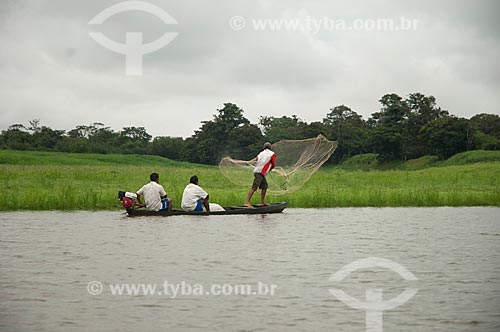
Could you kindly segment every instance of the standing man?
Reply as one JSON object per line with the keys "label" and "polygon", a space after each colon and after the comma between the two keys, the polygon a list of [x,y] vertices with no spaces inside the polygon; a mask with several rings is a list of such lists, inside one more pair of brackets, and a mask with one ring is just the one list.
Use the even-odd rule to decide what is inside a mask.
{"label": "standing man", "polygon": [[265,198],[268,186],[267,181],[265,177],[269,171],[276,167],[276,154],[272,150],[272,146],[270,142],[266,142],[263,147],[263,151],[259,153],[256,159],[256,164],[254,168],[254,180],[251,188],[248,194],[245,206],[253,208],[250,201],[255,191],[260,188],[261,190],[261,205],[270,205],[265,202]]}
{"label": "standing man", "polygon": [[[137,193],[137,200],[140,206],[145,206],[147,210],[154,211],[172,211],[172,199],[168,198],[163,186],[158,184],[159,176],[157,173],[152,173],[150,176],[150,183],[143,186]],[[141,200],[141,196],[144,196],[144,204],[142,204]]]}

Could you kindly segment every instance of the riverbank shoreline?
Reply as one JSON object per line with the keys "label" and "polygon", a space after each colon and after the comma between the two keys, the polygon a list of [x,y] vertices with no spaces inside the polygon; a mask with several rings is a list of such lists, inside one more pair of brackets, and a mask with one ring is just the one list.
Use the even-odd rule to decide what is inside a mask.
{"label": "riverbank shoreline", "polygon": [[[120,204],[117,195],[118,190],[136,191],[149,180],[149,173],[154,172],[160,173],[160,182],[173,200],[174,207],[179,207],[183,189],[191,176],[196,174],[200,180],[200,184],[210,195],[210,200],[225,206],[244,204],[248,188],[234,186],[219,172],[219,167],[176,162],[161,157],[114,155],[84,155],[53,153],[36,154],[24,151],[1,151],[0,157],[10,156],[11,161],[0,160],[0,183],[4,191],[4,196],[0,203],[0,211],[30,210],[35,211],[51,210],[76,211],[84,210],[93,211],[115,210]],[[495,161],[452,166],[432,167],[416,170],[350,170],[332,167],[323,167],[297,192],[284,195],[268,195],[267,200],[271,202],[288,201],[290,208],[382,207],[500,206],[500,162]],[[259,194],[255,193],[254,203],[258,202]],[[249,174],[248,181],[250,187],[252,178]]]}

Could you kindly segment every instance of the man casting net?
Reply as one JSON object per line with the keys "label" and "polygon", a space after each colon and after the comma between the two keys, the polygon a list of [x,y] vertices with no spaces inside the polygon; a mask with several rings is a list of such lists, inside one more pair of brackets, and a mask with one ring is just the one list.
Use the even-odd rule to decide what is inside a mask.
{"label": "man casting net", "polygon": [[[272,145],[272,151],[276,153],[277,166],[268,173],[266,177],[268,184],[267,193],[274,194],[285,194],[294,192],[300,189],[321,166],[328,160],[335,150],[338,142],[330,141],[320,134],[315,138],[300,140],[282,140]],[[251,181],[251,176],[256,164],[256,160],[245,161],[241,160],[235,160],[228,156],[223,158],[219,164],[220,171],[228,180],[237,185],[247,187]]]}

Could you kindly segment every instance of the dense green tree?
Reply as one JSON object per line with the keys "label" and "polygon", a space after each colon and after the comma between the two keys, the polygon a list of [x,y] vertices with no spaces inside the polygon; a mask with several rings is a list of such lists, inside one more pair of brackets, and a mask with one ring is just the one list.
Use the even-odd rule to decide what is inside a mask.
{"label": "dense green tree", "polygon": [[337,141],[338,145],[333,158],[337,161],[341,161],[351,156],[358,154],[367,152],[366,141],[368,133],[368,128],[366,123],[359,114],[344,105],[340,105],[330,109],[330,111],[323,120],[324,127],[327,134],[326,135],[329,139]]}
{"label": "dense green tree", "polygon": [[146,130],[144,127],[124,127],[119,133],[118,141],[119,143],[119,150],[121,153],[132,154],[146,154],[147,152],[148,144],[152,137]]}
{"label": "dense green tree", "polygon": [[226,127],[224,123],[212,121],[203,121],[199,130],[195,131],[195,133],[192,137],[191,151],[188,153],[189,157],[189,161],[198,163],[211,164],[216,164],[225,152],[224,149],[228,141],[228,134],[226,131]]}
{"label": "dense green tree", "polygon": [[79,125],[67,133],[67,138],[57,148],[62,151],[79,152],[108,153],[118,153],[122,152],[119,148],[121,144],[127,143],[127,140],[120,136],[120,133],[115,132],[109,127],[105,127],[103,123],[96,122],[89,125]]}
{"label": "dense green tree", "polygon": [[[93,152],[98,153],[118,153],[120,152],[118,144],[120,137],[120,133],[114,132],[110,127],[106,127],[101,123],[100,126],[96,127],[92,131],[88,139]],[[143,141],[142,146],[146,149],[148,143],[152,136],[148,134],[144,131],[145,135]],[[145,154],[142,151],[141,154]]]}
{"label": "dense green tree", "polygon": [[75,138],[83,138],[88,139],[95,135],[98,131],[105,127],[103,123],[96,122],[89,125],[79,125],[75,128],[69,131],[68,131],[67,135],[70,137]]}
{"label": "dense green tree", "polygon": [[328,137],[328,131],[326,127],[322,122],[316,121],[308,124],[307,123],[303,126],[301,131],[303,139],[313,138],[316,137],[321,134],[322,135],[326,137]]}
{"label": "dense green tree", "polygon": [[3,147],[8,149],[21,150],[31,149],[33,142],[33,138],[24,126],[20,124],[15,124],[10,126],[7,130],[2,131],[1,140]]}
{"label": "dense green tree", "polygon": [[382,107],[380,112],[373,113],[372,117],[375,121],[376,125],[393,126],[398,126],[403,125],[409,114],[410,110],[408,104],[403,98],[398,95],[393,93],[384,95],[379,101],[381,103]]}
{"label": "dense green tree", "polygon": [[267,140],[271,142],[275,142],[286,139],[302,139],[306,138],[303,130],[307,127],[307,124],[295,115],[290,116],[292,117],[284,116],[278,118],[271,116],[261,116],[259,119],[259,123],[265,136]]}
{"label": "dense green tree", "polygon": [[[225,103],[223,108],[216,111],[218,112],[211,121],[203,121],[200,129],[196,131],[186,146],[191,148],[194,151],[185,153],[189,161],[210,164],[217,164],[220,159],[231,152],[228,148],[237,146],[237,142],[230,142],[238,137],[242,144],[245,144],[244,139],[236,134],[244,130],[249,131],[253,128],[245,128],[250,124],[249,120],[244,117],[243,110],[236,105],[231,103]],[[241,153],[249,147],[238,148],[236,153]]]}
{"label": "dense green tree", "polygon": [[363,122],[362,117],[350,108],[344,105],[340,105],[330,109],[330,111],[323,120],[323,123],[328,126],[331,127],[334,132],[334,134],[340,136],[344,130],[348,130],[350,126],[362,126]]}
{"label": "dense green tree", "polygon": [[470,120],[470,125],[474,131],[474,148],[478,149],[491,150],[500,150],[500,116],[495,114],[488,114],[482,113],[472,117]]}
{"label": "dense green tree", "polygon": [[262,148],[262,145],[265,140],[260,129],[256,125],[252,124],[245,124],[236,128],[235,128],[230,132],[229,139],[227,147],[227,154],[236,159],[247,160],[253,159]]}
{"label": "dense green tree", "polygon": [[231,103],[225,103],[223,108],[217,110],[218,114],[214,116],[213,122],[220,125],[224,128],[226,133],[228,133],[242,125],[251,123],[250,121],[243,116],[244,111],[235,104]]}
{"label": "dense green tree", "polygon": [[157,155],[168,158],[174,160],[182,160],[182,152],[185,146],[185,142],[182,137],[155,137],[151,143],[150,142],[148,153],[153,155]]}
{"label": "dense green tree", "polygon": [[189,137],[184,140],[183,148],[180,152],[180,160],[199,163],[199,159],[196,154],[196,139],[192,136],[193,137]]}
{"label": "dense green tree", "polygon": [[438,119],[431,122],[422,128],[422,133],[427,149],[427,154],[438,156],[445,159],[450,157],[455,154],[469,150],[471,129],[469,126],[468,120],[463,118],[451,117],[452,116]]}
{"label": "dense green tree", "polygon": [[449,112],[440,108],[436,106],[436,101],[435,97],[431,96],[426,96],[420,93],[413,93],[407,98],[406,102],[410,110],[410,114],[414,119],[413,123],[420,127],[425,125],[434,120],[445,117],[449,116]]}
{"label": "dense green tree", "polygon": [[475,131],[474,134],[474,149],[485,150],[500,150],[500,138],[498,138],[493,135],[485,134],[484,132],[480,131]]}
{"label": "dense green tree", "polygon": [[64,136],[62,140],[58,142],[55,148],[58,151],[64,152],[83,153],[96,152],[92,150],[88,139],[72,137],[70,136]]}
{"label": "dense green tree", "polygon": [[379,101],[382,105],[381,111],[372,114],[372,118],[373,128],[370,135],[369,144],[373,151],[379,154],[379,159],[384,160],[398,160],[402,158],[403,154],[404,133],[406,124],[410,111],[408,104],[404,99],[396,94],[385,94]]}
{"label": "dense green tree", "polygon": [[386,94],[380,98],[381,109],[365,121],[360,115],[344,104],[332,108],[322,121],[307,123],[295,115],[278,117],[268,116],[260,117],[258,125],[252,124],[245,117],[241,108],[231,103],[225,103],[223,108],[218,110],[211,120],[203,121],[200,128],[190,137],[185,140],[179,137],[157,137],[153,140],[144,127],[126,127],[117,132],[99,122],[78,126],[70,131],[56,130],[41,125],[39,119],[29,120],[29,125],[15,124],[0,133],[0,148],[7,149],[52,150],[72,152],[154,154],[174,159],[216,165],[223,156],[229,155],[237,159],[251,159],[257,154],[266,140],[274,143],[286,139],[307,139],[322,134],[332,140],[338,141],[339,145],[334,155],[335,161],[340,161],[353,155],[369,152],[378,153],[381,160],[396,160],[417,158],[426,154],[431,154],[446,158],[456,153],[472,149],[500,149],[500,116],[496,114],[488,114],[482,113],[474,116],[469,120],[457,118],[437,106],[435,97],[413,92],[405,99],[395,94]]}
{"label": "dense green tree", "polygon": [[43,126],[38,129],[32,134],[32,144],[33,148],[40,150],[54,150],[59,142],[63,140],[63,136],[66,132],[62,130],[52,130],[50,127]]}
{"label": "dense green tree", "polygon": [[370,135],[370,142],[367,142],[374,152],[378,153],[378,157],[381,161],[400,160],[402,155],[402,134],[400,128],[394,125],[383,125],[381,126],[377,126],[371,130]]}
{"label": "dense green tree", "polygon": [[470,120],[471,126],[480,131],[486,134],[494,136],[500,138],[500,116],[497,114],[490,114],[483,113],[473,116]]}
{"label": "dense green tree", "polygon": [[438,119],[444,118],[449,116],[448,111],[442,109],[436,105],[436,99],[432,96],[426,96],[420,93],[412,93],[405,99],[395,94],[386,94],[379,100],[382,105],[381,112],[373,113],[371,118],[367,123],[369,128],[371,128],[367,146],[371,146],[373,152],[378,153],[381,160],[404,160],[416,158],[423,156],[428,150],[422,133],[422,129],[429,124]]}
{"label": "dense green tree", "polygon": [[425,151],[425,144],[422,140],[420,132],[423,127],[429,123],[437,119],[449,116],[448,112],[436,106],[436,99],[432,96],[426,96],[420,93],[412,93],[406,100],[409,110],[407,114],[405,122],[402,124],[401,137],[402,158],[406,160],[420,157],[424,155]]}
{"label": "dense green tree", "polygon": [[144,142],[149,142],[152,137],[151,135],[147,133],[146,129],[143,127],[123,127],[122,131],[120,131],[120,137],[126,139],[126,140]]}

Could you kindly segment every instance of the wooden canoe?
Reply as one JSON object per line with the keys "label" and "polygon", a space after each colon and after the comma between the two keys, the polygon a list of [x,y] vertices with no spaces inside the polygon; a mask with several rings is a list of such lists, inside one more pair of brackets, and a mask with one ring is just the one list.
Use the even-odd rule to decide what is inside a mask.
{"label": "wooden canoe", "polygon": [[141,208],[130,208],[126,209],[129,216],[164,216],[187,215],[198,215],[202,216],[211,215],[229,215],[252,214],[263,214],[280,213],[288,206],[288,202],[283,202],[279,203],[274,203],[268,206],[254,205],[255,208],[249,208],[245,206],[230,206],[224,207],[225,211],[197,212],[187,212],[182,210],[174,209],[171,212],[167,211],[151,211]]}

